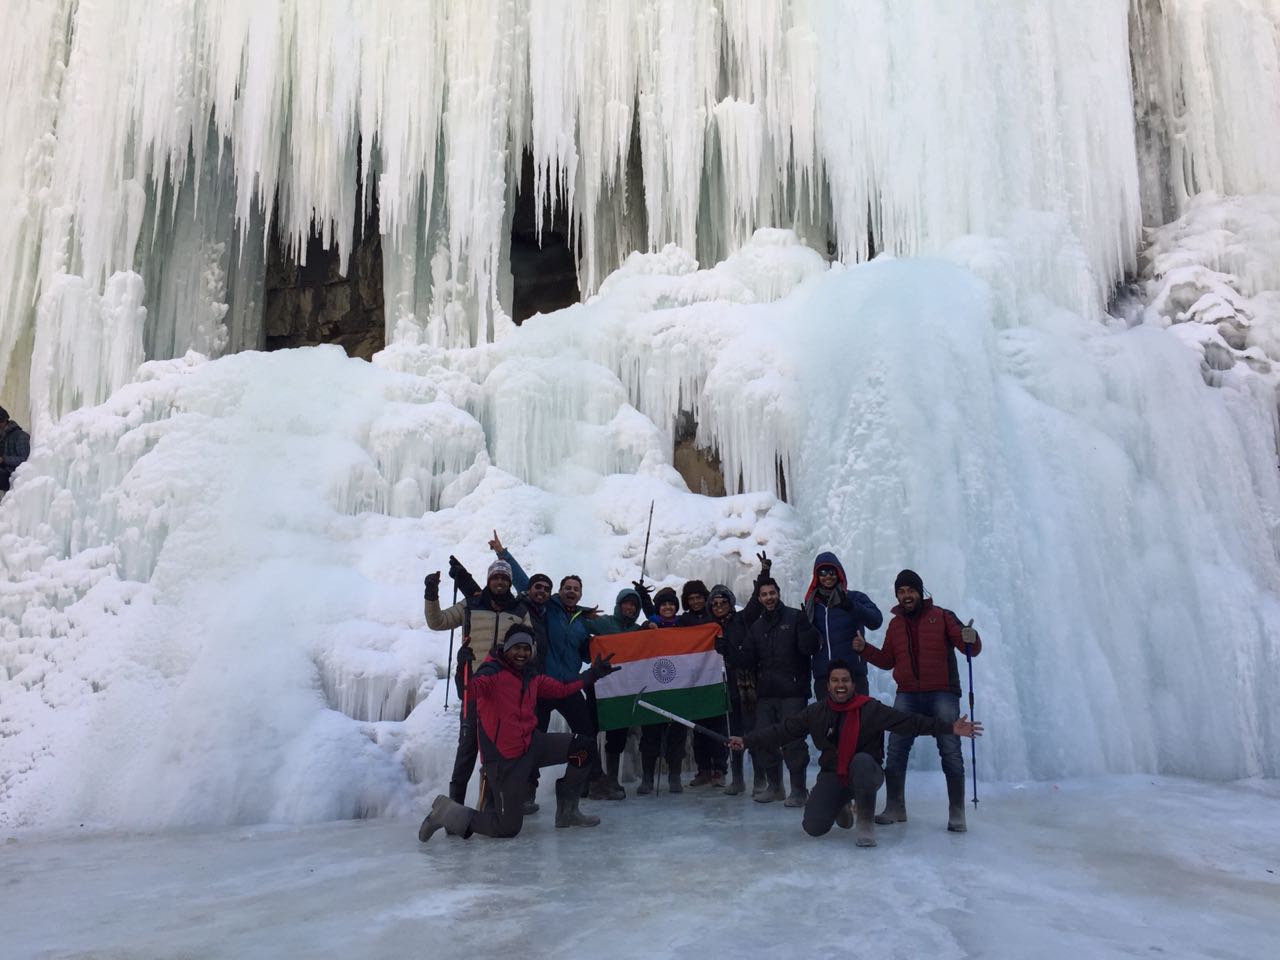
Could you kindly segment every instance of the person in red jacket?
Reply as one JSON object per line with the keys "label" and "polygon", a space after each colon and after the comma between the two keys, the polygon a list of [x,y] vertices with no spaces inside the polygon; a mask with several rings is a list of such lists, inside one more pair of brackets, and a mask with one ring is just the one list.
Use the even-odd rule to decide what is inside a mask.
{"label": "person in red jacket", "polygon": [[[926,597],[921,577],[912,570],[902,570],[894,581],[898,605],[892,610],[893,618],[886,631],[883,649],[866,642],[861,634],[855,636],[853,647],[868,663],[892,672],[898,688],[893,708],[953,723],[960,717],[960,686],[956,650],[976,656],[983,646],[976,631],[960,622],[953,612],[935,605],[932,599]],[[882,825],[906,821],[905,780],[908,759],[915,736],[891,732],[885,762],[886,807],[874,820]],[[964,806],[965,774],[960,738],[952,734],[935,737],[948,790],[949,807],[948,830],[959,833],[966,830]]]}
{"label": "person in red jacket", "polygon": [[517,837],[523,825],[525,791],[532,769],[567,763],[565,775],[556,782],[556,827],[598,826],[599,818],[582,814],[577,806],[596,751],[594,738],[571,734],[550,734],[537,729],[537,703],[539,699],[561,699],[572,696],[614,670],[609,658],[598,658],[584,675],[568,683],[531,671],[536,642],[531,628],[523,622],[510,625],[501,641],[471,678],[469,689],[474,695],[479,719],[479,745],[483,768],[493,800],[483,811],[473,810],[443,794],[437,796],[419,830],[419,840],[426,843],[438,829],[467,838],[474,833],[492,837]]}

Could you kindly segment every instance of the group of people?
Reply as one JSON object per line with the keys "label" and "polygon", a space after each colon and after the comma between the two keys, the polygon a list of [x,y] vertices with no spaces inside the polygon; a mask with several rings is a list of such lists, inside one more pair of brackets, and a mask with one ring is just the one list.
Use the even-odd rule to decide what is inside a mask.
{"label": "group of people", "polygon": [[10,479],[13,473],[30,455],[30,438],[28,433],[16,422],[11,419],[7,410],[0,406],[0,498],[10,489]]}
{"label": "group of people", "polygon": [[[617,594],[612,615],[582,604],[583,580],[574,573],[561,578],[557,591],[546,574],[527,575],[495,533],[489,545],[495,554],[483,587],[451,556],[455,603],[442,609],[439,572],[425,577],[426,622],[432,630],[463,630],[454,679],[461,704],[458,746],[448,793],[437,797],[418,834],[423,843],[441,828],[452,834],[510,837],[519,834],[525,816],[535,813],[539,767],[568,764],[556,787],[556,827],[595,826],[600,820],[579,811],[580,799],[621,800],[628,796],[618,777],[629,730],[604,730],[602,758],[592,686],[615,668],[607,658],[590,657],[591,637],[648,629],[715,623],[721,630],[715,648],[724,658],[729,710],[712,717],[688,717],[704,730],[692,736],[696,773],[688,787],[745,793],[744,752],[752,759],[752,799],[804,808],[803,828],[813,836],[856,824],[856,844],[875,845],[874,825],[906,822],[905,782],[908,757],[916,736],[935,737],[948,787],[948,830],[965,831],[965,771],[959,738],[981,736],[982,726],[961,715],[957,652],[975,657],[983,647],[978,633],[927,596],[920,576],[904,569],[895,580],[895,604],[882,647],[868,642],[865,632],[881,628],[885,617],[865,593],[849,588],[844,569],[833,553],[819,553],[801,607],[785,606],[767,554],[762,552],[751,598],[741,609],[729,587],[689,580],[678,594],[669,586],[654,592],[641,580]],[[681,793],[687,735],[684,727],[673,722],[641,726],[639,795],[654,793],[659,757],[665,759],[670,793]],[[899,690],[892,708],[868,696],[868,664],[892,672]],[[482,763],[481,796],[475,808],[464,804],[478,755]],[[811,791],[807,782],[810,738],[819,752],[819,774]],[[570,733],[548,734],[551,713],[560,713]],[[873,804],[880,784],[887,784],[885,808],[876,816]]]}

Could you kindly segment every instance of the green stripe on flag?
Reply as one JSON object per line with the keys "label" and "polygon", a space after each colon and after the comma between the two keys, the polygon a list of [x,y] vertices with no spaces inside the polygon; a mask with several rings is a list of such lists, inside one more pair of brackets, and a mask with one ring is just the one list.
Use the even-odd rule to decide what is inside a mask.
{"label": "green stripe on flag", "polygon": [[638,695],[630,695],[607,698],[597,702],[599,729],[606,730],[668,722],[667,718],[635,705],[636,699],[642,699],[686,719],[696,721],[725,714],[728,708],[727,692],[724,682],[705,686],[679,689],[646,691]]}

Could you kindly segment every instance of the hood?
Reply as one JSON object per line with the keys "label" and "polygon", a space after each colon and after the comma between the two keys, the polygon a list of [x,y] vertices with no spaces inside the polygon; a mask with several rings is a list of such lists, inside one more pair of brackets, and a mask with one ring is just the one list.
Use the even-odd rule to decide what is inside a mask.
{"label": "hood", "polygon": [[[619,591],[616,598],[613,614],[616,619],[621,623],[635,623],[639,621],[641,603],[639,593],[633,588],[626,588]],[[637,605],[637,613],[635,617],[631,618],[627,618],[621,609],[621,603],[628,598],[634,600]]]}
{"label": "hood", "polygon": [[731,589],[722,584],[717,584],[711,590],[708,599],[708,604],[713,599],[717,597],[723,597],[727,599],[732,608],[736,609],[736,598]]}
{"label": "hood", "polygon": [[838,572],[837,584],[839,589],[847,591],[847,578],[843,567],[837,556],[832,552],[827,551],[819,553],[815,559],[812,570],[811,581],[804,595],[804,604],[809,606],[818,589],[817,570],[823,566],[834,566]]}

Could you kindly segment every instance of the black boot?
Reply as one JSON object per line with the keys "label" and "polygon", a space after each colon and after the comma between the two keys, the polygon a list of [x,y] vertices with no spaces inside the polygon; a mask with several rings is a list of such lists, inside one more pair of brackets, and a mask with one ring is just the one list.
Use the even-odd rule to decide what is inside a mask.
{"label": "black boot", "polygon": [[769,788],[768,783],[768,771],[753,759],[753,786],[752,795],[753,799],[757,799],[767,792]]}
{"label": "black boot", "polygon": [[437,830],[444,828],[449,835],[469,836],[472,811],[442,794],[437,796],[433,802],[431,810],[420,826],[418,835],[420,842],[426,843]]}
{"label": "black boot", "polygon": [[875,816],[875,822],[884,825],[907,821],[907,814],[905,808],[905,771],[897,771],[885,770],[886,804],[883,812]]}
{"label": "black boot", "polygon": [[656,763],[656,758],[642,757],[642,773],[639,786],[636,791],[637,795],[648,795],[653,793],[654,787]]}
{"label": "black boot", "polygon": [[728,796],[740,795],[744,789],[744,767],[743,756],[740,751],[734,751],[730,759],[731,775],[731,781],[725,786],[724,794]]}
{"label": "black boot", "polygon": [[791,792],[784,802],[784,806],[791,808],[803,807],[807,801],[808,795],[806,780],[806,769],[790,771]]}
{"label": "black boot", "polygon": [[567,777],[561,777],[556,783],[557,808],[554,825],[558,828],[567,827],[591,827],[599,825],[600,818],[581,813],[579,809],[580,795],[580,784]]}
{"label": "black boot", "polygon": [[782,783],[783,769],[783,763],[779,762],[766,770],[767,788],[761,793],[752,795],[755,801],[765,803],[777,801],[785,801],[786,793]]}
{"label": "black boot", "polygon": [[965,816],[965,781],[964,776],[946,776],[949,805],[949,812],[947,829],[951,832],[967,832]]}

